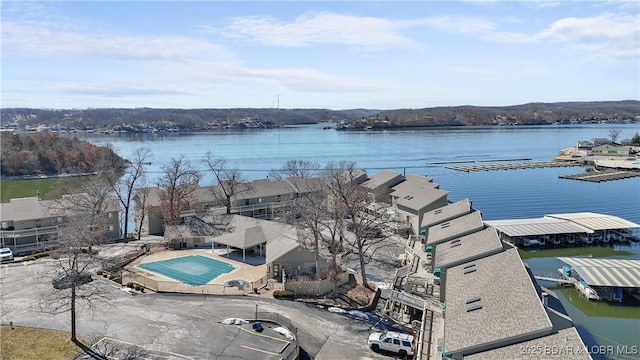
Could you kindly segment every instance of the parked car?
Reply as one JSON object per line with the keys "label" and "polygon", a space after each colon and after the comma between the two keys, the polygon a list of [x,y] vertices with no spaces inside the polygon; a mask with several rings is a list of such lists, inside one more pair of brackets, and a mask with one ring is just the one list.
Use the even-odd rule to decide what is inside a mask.
{"label": "parked car", "polygon": [[75,283],[75,286],[83,285],[92,281],[93,280],[90,273],[86,273],[82,272],[81,273],[77,273],[73,271],[67,271],[69,272],[60,273],[53,277],[52,282],[53,287],[59,290],[69,288]]}
{"label": "parked car", "polygon": [[12,251],[8,248],[1,248],[0,251],[0,261],[12,261],[14,258]]}
{"label": "parked car", "polygon": [[412,335],[395,332],[376,332],[369,335],[368,346],[375,351],[383,350],[392,352],[398,354],[403,358],[409,355],[413,355],[415,350],[413,343],[414,338]]}

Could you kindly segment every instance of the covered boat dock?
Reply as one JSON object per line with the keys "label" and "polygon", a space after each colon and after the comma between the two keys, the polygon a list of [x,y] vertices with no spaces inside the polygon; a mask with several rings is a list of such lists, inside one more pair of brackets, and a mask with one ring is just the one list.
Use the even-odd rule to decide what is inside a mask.
{"label": "covered boat dock", "polygon": [[573,278],[587,286],[597,293],[598,297],[610,301],[622,301],[623,291],[640,302],[640,260],[602,259],[566,257],[559,257],[558,259],[569,266],[562,269],[564,276]]}
{"label": "covered boat dock", "polygon": [[633,235],[632,229],[640,228],[640,225],[616,216],[596,213],[582,212],[583,213],[548,214],[541,218],[498,220],[485,221],[485,224],[496,229],[501,239],[524,248],[534,247],[565,246],[573,246],[598,244],[602,245],[615,242],[624,243],[632,241],[639,241],[638,237]]}

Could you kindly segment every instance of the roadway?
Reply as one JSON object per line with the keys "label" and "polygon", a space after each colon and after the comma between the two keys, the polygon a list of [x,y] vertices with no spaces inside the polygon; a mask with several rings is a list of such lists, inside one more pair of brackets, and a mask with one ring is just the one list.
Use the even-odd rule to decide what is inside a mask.
{"label": "roadway", "polygon": [[[134,296],[121,290],[117,284],[94,275],[94,281],[90,284],[99,290],[104,301],[98,301],[91,311],[82,305],[78,313],[78,334],[85,336],[98,335],[141,346],[151,354],[153,359],[263,359],[266,353],[252,350],[250,344],[246,343],[246,331],[235,325],[224,325],[220,322],[227,318],[253,319],[257,304],[259,312],[276,312],[289,318],[298,329],[298,337],[301,347],[316,359],[389,359],[389,357],[370,351],[366,343],[370,329],[369,324],[296,302],[249,296],[236,297],[166,294],[139,294]],[[52,290],[51,277],[56,272],[53,259],[43,258],[30,263],[4,265],[0,267],[0,298],[3,309],[2,323],[12,321],[14,325],[46,328],[70,331],[70,312],[55,315],[38,311],[38,304],[49,299],[44,295]],[[255,342],[256,348],[261,346],[259,342]]]}

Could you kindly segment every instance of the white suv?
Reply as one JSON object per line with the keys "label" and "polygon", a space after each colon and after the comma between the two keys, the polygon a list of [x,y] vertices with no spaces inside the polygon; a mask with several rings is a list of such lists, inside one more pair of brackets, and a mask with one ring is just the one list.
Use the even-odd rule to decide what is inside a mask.
{"label": "white suv", "polygon": [[11,261],[14,259],[12,251],[8,248],[1,248],[0,251],[0,261]]}
{"label": "white suv", "polygon": [[413,343],[414,338],[412,335],[395,332],[387,332],[385,333],[378,332],[370,334],[368,341],[368,346],[375,351],[383,350],[393,352],[398,354],[402,357],[406,357],[408,355],[413,355],[415,350]]}

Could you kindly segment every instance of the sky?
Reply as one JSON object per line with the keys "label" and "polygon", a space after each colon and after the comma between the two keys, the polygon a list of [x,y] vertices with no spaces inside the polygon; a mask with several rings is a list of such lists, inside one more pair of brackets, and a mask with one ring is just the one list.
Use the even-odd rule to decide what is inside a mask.
{"label": "sky", "polygon": [[62,109],[155,107],[160,108],[262,108],[391,109],[465,105],[502,106],[539,102],[639,100],[640,96],[640,1],[477,1],[274,1],[130,1],[1,1],[1,106]]}

